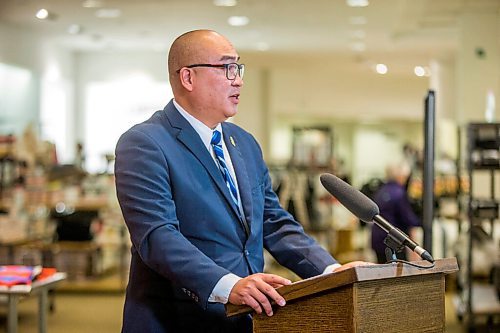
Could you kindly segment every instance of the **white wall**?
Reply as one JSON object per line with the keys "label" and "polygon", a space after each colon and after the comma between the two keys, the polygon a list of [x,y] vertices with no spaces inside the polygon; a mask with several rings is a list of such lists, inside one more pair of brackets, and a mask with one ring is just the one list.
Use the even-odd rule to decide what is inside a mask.
{"label": "white wall", "polygon": [[25,68],[5,64],[0,62],[0,93],[0,122],[0,134],[3,135],[7,134],[20,135],[27,123],[37,124],[38,120],[38,112],[36,100],[38,95],[37,85],[37,81],[32,71]]}
{"label": "white wall", "polygon": [[[10,126],[2,126],[5,130],[20,135],[28,124],[32,123],[40,139],[55,142],[59,159],[61,163],[69,162],[72,158],[74,140],[72,136],[74,120],[73,99],[73,53],[57,46],[57,42],[31,31],[23,31],[0,22],[0,63],[29,73],[31,82],[23,87],[16,86],[12,80],[6,77],[5,89],[2,89],[2,96],[8,96],[9,100],[5,107],[10,109],[2,111],[2,117],[6,114],[15,115],[15,119],[11,117],[4,120]],[[5,134],[3,130],[0,134]]]}
{"label": "white wall", "polygon": [[41,44],[39,60],[41,64],[40,99],[40,130],[42,139],[55,143],[57,151],[59,163],[70,164],[74,162],[75,144],[75,128],[78,124],[75,118],[75,88],[74,81],[75,77],[74,64],[74,56],[73,52],[63,47],[59,46],[56,40],[45,39]]}
{"label": "white wall", "polygon": [[149,52],[87,52],[76,54],[76,68],[77,76],[76,93],[78,97],[76,105],[77,114],[76,140],[83,143],[86,156],[86,168],[92,172],[105,172],[108,167],[106,157],[113,155],[117,140],[121,134],[133,125],[147,119],[157,110],[163,109],[172,96],[171,90],[167,78],[166,54]]}
{"label": "white wall", "polygon": [[21,134],[25,126],[29,123],[37,124],[38,120],[39,106],[39,96],[38,92],[39,88],[38,43],[30,34],[10,27],[0,23],[0,64],[2,64],[0,71],[0,134]]}

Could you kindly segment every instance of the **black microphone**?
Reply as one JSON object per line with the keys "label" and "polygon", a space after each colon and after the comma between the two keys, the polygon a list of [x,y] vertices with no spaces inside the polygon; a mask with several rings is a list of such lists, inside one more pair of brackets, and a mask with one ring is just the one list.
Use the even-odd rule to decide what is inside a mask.
{"label": "black microphone", "polygon": [[353,214],[364,222],[375,222],[381,228],[394,238],[409,248],[416,253],[423,259],[433,263],[434,260],[430,253],[421,247],[411,239],[402,231],[395,227],[381,216],[377,204],[361,192],[351,186],[334,175],[325,173],[320,176],[320,180],[325,189],[332,195]]}

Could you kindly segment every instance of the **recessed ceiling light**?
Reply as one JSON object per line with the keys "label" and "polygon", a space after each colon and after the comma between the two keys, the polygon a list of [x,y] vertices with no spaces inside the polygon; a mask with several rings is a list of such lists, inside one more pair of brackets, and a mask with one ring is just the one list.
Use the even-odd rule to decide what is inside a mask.
{"label": "recessed ceiling light", "polygon": [[214,0],[213,2],[215,6],[230,7],[238,5],[236,0]]}
{"label": "recessed ceiling light", "polygon": [[121,16],[121,11],[120,9],[112,8],[100,8],[102,9],[98,9],[95,13],[96,17],[101,18],[116,18]]}
{"label": "recessed ceiling light", "polygon": [[427,77],[430,76],[430,71],[428,67],[419,66],[415,66],[414,68],[414,72],[416,76],[420,77],[427,76]]}
{"label": "recessed ceiling light", "polygon": [[84,0],[82,3],[82,7],[87,8],[98,8],[103,6],[102,1],[96,0]]}
{"label": "recessed ceiling light", "polygon": [[44,20],[48,18],[49,17],[49,13],[47,9],[43,8],[39,10],[38,10],[36,14],[36,17],[39,19]]}
{"label": "recessed ceiling light", "polygon": [[249,22],[249,18],[245,16],[232,16],[228,18],[228,24],[232,26],[244,26],[248,24]]}
{"label": "recessed ceiling light", "polygon": [[388,71],[388,67],[384,64],[380,63],[375,66],[376,73],[377,72],[379,74],[386,74]]}
{"label": "recessed ceiling light", "polygon": [[421,66],[415,66],[414,68],[414,72],[416,76],[421,77],[425,75],[425,69]]}
{"label": "recessed ceiling light", "polygon": [[369,1],[367,0],[346,0],[347,5],[351,7],[365,7],[369,5]]}

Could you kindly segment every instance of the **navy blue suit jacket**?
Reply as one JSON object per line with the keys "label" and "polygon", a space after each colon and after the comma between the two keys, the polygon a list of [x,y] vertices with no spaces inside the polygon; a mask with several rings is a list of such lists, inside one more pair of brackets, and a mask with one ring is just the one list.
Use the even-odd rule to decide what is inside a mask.
{"label": "navy blue suit jacket", "polygon": [[230,272],[242,277],[264,271],[263,247],[267,249],[278,262],[305,278],[321,274],[327,266],[337,262],[304,231],[300,224],[280,206],[277,196],[272,190],[270,178],[259,145],[249,133],[231,123],[222,123],[224,139],[234,167],[245,217],[251,232],[247,237],[220,171],[197,133],[171,102],[163,110],[158,111],[148,120],[129,129],[119,140],[116,150],[115,173],[118,199],[132,240],[130,277],[124,310],[123,332],[167,332],[181,331],[178,324],[184,320],[210,319],[215,325],[226,321],[223,304],[208,302],[208,298],[219,279]]}

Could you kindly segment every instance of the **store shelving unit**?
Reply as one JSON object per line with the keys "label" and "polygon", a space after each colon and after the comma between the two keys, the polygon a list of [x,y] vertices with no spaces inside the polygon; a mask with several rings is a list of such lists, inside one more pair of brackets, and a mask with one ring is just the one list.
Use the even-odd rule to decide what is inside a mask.
{"label": "store shelving unit", "polygon": [[[467,233],[467,249],[465,258],[461,258],[461,268],[463,272],[461,303],[458,309],[459,318],[465,321],[469,332],[475,332],[481,326],[485,326],[489,329],[500,326],[500,303],[498,289],[492,277],[499,261],[500,255],[498,240],[495,236],[495,229],[499,227],[499,196],[495,188],[496,184],[497,174],[500,169],[500,123],[470,123],[467,127],[467,167],[469,182],[469,194],[467,200],[467,217],[469,224],[469,228],[462,231]],[[488,254],[492,264],[489,268],[489,276],[477,276],[475,269],[479,263],[475,251],[488,246]],[[481,192],[489,192],[488,197],[474,192],[479,188],[474,183],[479,172],[486,176],[480,185],[486,182],[489,189],[485,189]]]}

